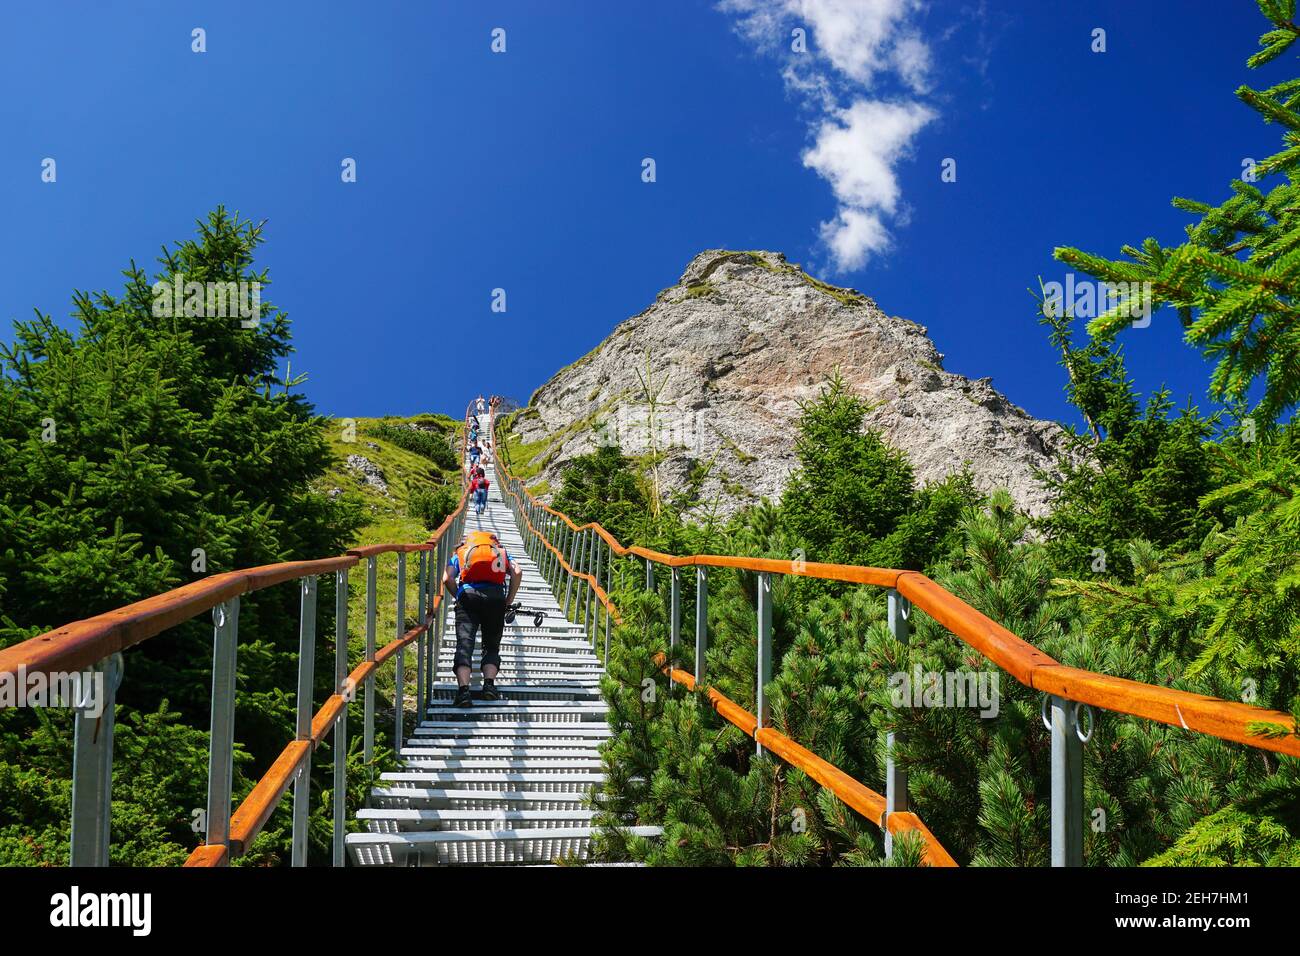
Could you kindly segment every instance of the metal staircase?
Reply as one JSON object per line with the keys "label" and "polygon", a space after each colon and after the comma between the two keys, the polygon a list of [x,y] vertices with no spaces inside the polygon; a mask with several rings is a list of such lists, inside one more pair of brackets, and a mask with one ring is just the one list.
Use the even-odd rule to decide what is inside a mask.
{"label": "metal staircase", "polygon": [[[502,665],[496,681],[503,698],[490,704],[479,700],[481,644],[476,645],[471,682],[476,698],[469,709],[450,705],[456,688],[452,665],[455,644],[454,605],[447,601],[430,706],[400,752],[402,771],[381,774],[382,786],[372,789],[370,806],[356,815],[368,832],[349,834],[346,841],[352,864],[365,866],[523,864],[549,864],[561,859],[585,860],[594,829],[591,793],[604,780],[598,749],[611,735],[599,686],[603,668],[582,625],[567,622],[556,598],[524,546],[523,538],[501,496],[493,465],[483,465],[491,483],[488,503],[481,517],[469,512],[465,529],[493,530],[523,573],[517,599],[524,607],[547,612],[539,628],[527,613],[506,626],[501,645]],[[657,835],[659,828],[637,827],[630,832],[645,836]]]}

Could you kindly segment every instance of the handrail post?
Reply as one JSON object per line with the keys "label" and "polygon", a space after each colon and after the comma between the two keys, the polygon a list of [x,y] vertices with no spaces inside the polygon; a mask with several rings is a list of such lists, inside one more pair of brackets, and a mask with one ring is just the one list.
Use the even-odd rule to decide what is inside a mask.
{"label": "handrail post", "polygon": [[645,558],[645,591],[655,591],[655,582],[653,566],[651,559]]}
{"label": "handrail post", "polygon": [[[590,634],[593,651],[595,654],[601,611],[601,602],[595,598],[593,588],[593,617],[590,629]],[[599,584],[602,566],[603,553],[602,542],[597,536],[592,543],[595,551],[594,581]],[[605,612],[606,619],[608,619],[608,610],[606,607]]]}
{"label": "handrail post", "polygon": [[[758,643],[757,666],[757,698],[756,709],[757,723],[755,733],[756,739],[758,730],[770,724],[770,705],[766,689],[772,678],[771,591],[771,581],[769,572],[759,572],[757,586],[757,639]],[[761,757],[764,751],[761,744],[756,744],[756,754]]]}
{"label": "handrail post", "polygon": [[[434,612],[434,619],[431,631],[432,637],[428,651],[428,660],[426,668],[426,679],[428,683],[426,694],[426,708],[433,698],[435,684],[446,610],[445,598],[443,594],[443,576],[448,558],[447,551],[449,544],[445,534],[438,542],[434,561],[436,566],[430,573],[430,607]],[[420,718],[424,719],[428,710],[421,712]]]}
{"label": "handrail post", "polygon": [[[311,740],[311,731],[315,648],[317,579],[314,575],[301,579],[301,599],[296,741]],[[302,765],[299,769],[294,782],[293,817],[291,851],[291,866],[302,867],[307,864],[308,833],[308,820],[310,808],[311,754],[309,749]]]}
{"label": "handrail post", "polygon": [[[893,836],[887,825],[888,814],[909,811],[907,771],[899,765],[896,759],[896,746],[905,738],[896,731],[887,733],[886,746],[886,804],[885,817],[882,821],[886,859],[893,856]],[[894,639],[905,645],[909,643],[911,603],[894,589],[890,589],[887,596],[888,626]]]}
{"label": "handrail post", "polygon": [[[605,616],[604,641],[604,662],[607,669],[608,667],[610,645],[611,619],[610,609],[607,605]],[[612,595],[612,584],[614,557],[613,546],[607,546],[608,558],[606,565],[606,590],[607,596]]]}
{"label": "handrail post", "polygon": [[426,639],[428,632],[428,615],[427,598],[429,551],[420,551],[418,563],[418,590],[417,595],[418,627],[424,628],[417,640],[417,657],[416,668],[417,672],[416,715],[417,722],[424,713],[425,703],[424,695],[425,689],[425,659]]}
{"label": "handrail post", "polygon": [[[670,658],[675,652],[680,640],[680,577],[679,568],[675,566],[671,570],[670,599]],[[670,660],[669,687],[673,688],[675,683],[671,675],[671,668],[675,666],[675,662]]]}
{"label": "handrail post", "polygon": [[670,613],[670,648],[676,648],[680,641],[681,598],[680,593],[680,577],[679,568],[674,566],[671,570]]}
{"label": "handrail post", "polygon": [[1051,773],[1051,866],[1056,867],[1080,867],[1083,862],[1083,805],[1082,743],[1077,733],[1077,705],[1067,699],[1050,695]]}
{"label": "handrail post", "polygon": [[705,673],[705,662],[708,645],[707,622],[707,605],[708,601],[707,578],[707,567],[701,565],[696,567],[696,603],[695,626],[695,677],[697,688],[702,686]]}
{"label": "handrail post", "polygon": [[[405,661],[405,646],[396,651],[395,669],[394,714],[394,752],[400,756],[403,742],[403,736]],[[406,597],[406,552],[397,552],[398,563],[396,609],[396,639],[400,641],[404,635],[404,628]]]}
{"label": "handrail post", "polygon": [[[90,679],[90,691],[82,685],[75,715],[70,862],[72,866],[108,867],[111,821],[112,753],[115,724],[116,691],[122,677],[124,663],[121,653],[116,653],[80,675],[83,680]],[[98,717],[88,717],[87,711],[97,707],[101,709]]]}
{"label": "handrail post", "polygon": [[[376,613],[377,609],[376,556],[369,556],[367,560],[366,601],[366,632],[365,661],[369,663],[375,661],[376,647]],[[375,687],[373,669],[365,680],[365,698],[363,716],[363,760],[368,767],[371,763],[373,756],[375,705],[374,695]]]}
{"label": "handrail post", "polygon": [[334,802],[333,867],[345,866],[347,776],[347,728],[348,706],[354,692],[348,685],[348,570],[344,568],[336,571],[336,584],[335,683],[336,691],[345,701],[333,729],[334,773]]}
{"label": "handrail post", "polygon": [[[570,569],[574,569],[576,558],[578,540],[579,536],[577,532],[571,532],[569,538],[569,551],[568,564]],[[566,581],[564,611],[565,620],[568,620],[570,615],[570,597],[572,592],[573,578],[571,571],[567,576]]]}
{"label": "handrail post", "polygon": [[590,638],[591,634],[590,612],[595,599],[594,578],[592,572],[595,562],[597,536],[593,527],[587,534],[588,544],[584,554],[583,565],[583,573],[588,575],[591,580],[586,581],[586,589],[584,594],[582,620],[583,627]]}
{"label": "handrail post", "polygon": [[213,608],[213,649],[208,786],[205,825],[205,844],[228,846],[232,796],[234,726],[236,683],[236,665],[240,598],[236,596]]}

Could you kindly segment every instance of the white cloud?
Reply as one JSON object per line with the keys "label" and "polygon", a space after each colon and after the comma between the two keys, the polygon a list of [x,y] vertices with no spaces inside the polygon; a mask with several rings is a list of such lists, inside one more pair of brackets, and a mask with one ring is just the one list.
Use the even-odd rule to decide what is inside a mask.
{"label": "white cloud", "polygon": [[936,115],[930,108],[918,103],[890,103],[862,99],[822,122],[816,131],[814,146],[804,152],[802,162],[829,182],[840,206],[835,219],[821,224],[821,236],[831,251],[837,267],[846,272],[862,268],[871,255],[888,249],[889,237],[883,218],[895,216],[899,203],[899,186],[893,169],[918,131]]}
{"label": "white cloud", "polygon": [[[835,218],[821,224],[821,235],[838,271],[854,271],[891,245],[887,221],[898,221],[903,215],[895,167],[907,154],[918,131],[938,115],[918,98],[931,90],[932,53],[912,19],[921,8],[921,0],[721,0],[719,8],[737,16],[736,30],[762,52],[782,57],[786,88],[817,115],[810,125],[813,145],[802,154],[803,163],[828,181],[838,203]],[[808,53],[794,53],[790,47],[791,31],[798,26],[808,30]],[[892,87],[889,100],[881,96],[882,86]]]}

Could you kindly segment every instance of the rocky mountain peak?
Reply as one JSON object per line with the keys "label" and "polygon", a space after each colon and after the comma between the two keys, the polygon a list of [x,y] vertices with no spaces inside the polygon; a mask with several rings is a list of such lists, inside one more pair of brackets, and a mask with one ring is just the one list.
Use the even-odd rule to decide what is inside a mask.
{"label": "rocky mountain peak", "polygon": [[[988,378],[974,380],[942,370],[943,357],[920,324],[885,314],[872,299],[857,290],[832,286],[808,275],[778,252],[713,249],[693,257],[676,285],[662,291],[650,307],[617,326],[599,346],[548,380],[511,422],[515,437],[527,450],[532,481],[557,488],[565,461],[614,440],[629,454],[646,453],[653,443],[667,455],[660,474],[670,487],[682,487],[698,466],[708,467],[700,504],[727,513],[761,497],[777,498],[794,464],[793,435],[801,401],[815,398],[828,375],[837,369],[852,389],[873,405],[866,422],[909,457],[919,481],[936,480],[968,465],[982,490],[1002,486],[1029,512],[1043,513],[1048,499],[1033,470],[1052,467],[1065,437],[1057,424],[1032,418],[997,391]],[[645,384],[658,391],[658,407],[652,416],[645,401]]]}

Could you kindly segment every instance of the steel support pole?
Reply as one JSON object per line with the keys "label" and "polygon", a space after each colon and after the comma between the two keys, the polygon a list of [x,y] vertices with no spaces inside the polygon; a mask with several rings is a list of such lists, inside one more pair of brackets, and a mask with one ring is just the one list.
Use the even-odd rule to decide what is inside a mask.
{"label": "steel support pole", "polygon": [[[312,576],[301,579],[301,598],[296,740],[310,740],[313,703],[317,579]],[[310,807],[311,756],[310,749],[294,780],[291,866],[302,867],[307,864],[308,833],[308,820]]]}
{"label": "steel support pole", "polygon": [[335,630],[335,689],[345,702],[333,729],[333,754],[334,758],[333,777],[333,867],[345,866],[347,774],[347,727],[348,705],[354,690],[348,686],[348,570],[344,568],[336,571],[335,585],[336,595]]}
{"label": "steel support pole", "polygon": [[707,568],[703,566],[696,566],[695,648],[695,676],[697,687],[702,686],[706,670],[705,663],[708,646],[707,617],[708,594],[707,587]]}
{"label": "steel support pole", "polygon": [[[595,653],[602,607],[601,602],[593,596],[594,615],[590,631],[593,653]],[[603,549],[598,542],[595,546],[595,565],[594,576],[595,582],[599,585],[602,568]],[[608,622],[608,609],[606,608],[604,614]]]}
{"label": "steel support pole", "polygon": [[[907,772],[896,762],[895,747],[903,738],[895,731],[887,734],[886,747],[886,819],[889,813],[909,811]],[[910,639],[910,623],[911,607],[910,602],[895,590],[890,588],[887,595],[888,627],[894,639],[906,645]],[[885,852],[887,859],[893,856],[893,835],[887,828],[887,819],[883,821]]]}
{"label": "steel support pole", "polygon": [[[373,662],[376,654],[376,617],[377,609],[376,556],[369,556],[367,560],[366,601],[366,631],[365,662]],[[373,670],[365,681],[365,696],[363,716],[363,757],[366,765],[371,764],[373,757],[375,706],[375,683]]]}
{"label": "steel support pole", "polygon": [[583,573],[589,576],[590,580],[586,581],[586,587],[584,595],[582,621],[584,631],[591,637],[592,631],[590,620],[591,609],[595,599],[593,567],[594,569],[597,536],[593,528],[587,533],[588,545],[584,552],[583,565]]}
{"label": "steel support pole", "polygon": [[116,692],[123,674],[123,656],[118,652],[79,675],[83,682],[78,699],[75,703],[72,805],[70,860],[73,867],[108,867],[110,853],[112,768]]}
{"label": "steel support pole", "polygon": [[1076,709],[1077,705],[1067,699],[1051,696],[1049,700],[1051,745],[1051,864],[1055,867],[1080,867],[1083,862],[1083,805],[1082,743],[1078,736]]}
{"label": "steel support pole", "polygon": [[[435,562],[437,567],[431,574],[431,591],[430,602],[435,612],[433,631],[426,673],[429,686],[426,696],[427,701],[432,701],[437,677],[438,658],[441,652],[442,639],[446,614],[448,610],[443,582],[446,566],[449,559],[448,550],[450,546],[446,535],[439,540]],[[422,712],[421,719],[428,713]]]}
{"label": "steel support pole", "polygon": [[[670,658],[674,656],[680,640],[680,574],[677,566],[671,569],[669,609],[670,613]],[[669,686],[671,690],[676,684],[669,672]],[[671,668],[676,666],[675,659],[669,663]]]}
{"label": "steel support pole", "polygon": [[425,654],[428,631],[428,614],[427,597],[429,552],[423,550],[419,553],[418,570],[418,586],[417,603],[418,617],[417,626],[424,629],[417,639],[417,655],[416,668],[417,674],[416,707],[415,711],[417,722],[425,712]]}
{"label": "steel support pole", "polygon": [[679,568],[673,567],[671,571],[670,610],[670,648],[676,648],[680,641],[681,598],[680,593],[680,577]]}
{"label": "steel support pole", "polygon": [[[772,679],[771,594],[771,584],[770,573],[759,571],[757,583],[757,640],[758,644],[757,665],[757,702],[756,707],[757,729],[770,726],[770,703],[765,689]],[[760,757],[764,752],[761,744],[756,744],[756,752]]]}
{"label": "steel support pole", "polygon": [[[404,712],[405,646],[396,651],[395,660],[394,724],[394,752],[400,754],[403,744],[403,724]],[[396,639],[400,641],[404,635],[405,608],[406,602],[406,552],[397,552],[398,563],[396,609]]]}
{"label": "steel support pole", "polygon": [[[579,534],[571,531],[568,553],[568,565],[571,570],[575,566]],[[573,573],[568,573],[566,579],[564,610],[565,620],[570,620],[570,600],[573,584]]]}
{"label": "steel support pole", "polygon": [[645,558],[645,591],[655,591],[655,582],[653,564],[649,558]]}
{"label": "steel support pole", "polygon": [[228,846],[233,782],[233,757],[238,621],[240,598],[236,596],[213,608],[213,656],[210,719],[210,742],[205,844]]}

